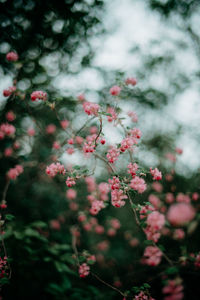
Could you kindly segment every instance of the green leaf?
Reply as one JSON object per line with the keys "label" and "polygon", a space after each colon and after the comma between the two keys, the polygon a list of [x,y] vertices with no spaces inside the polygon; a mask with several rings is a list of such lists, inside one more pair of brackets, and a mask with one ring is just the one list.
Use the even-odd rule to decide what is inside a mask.
{"label": "green leaf", "polygon": [[166,274],[171,275],[179,272],[178,268],[176,267],[170,267],[166,270]]}
{"label": "green leaf", "polygon": [[5,217],[6,220],[11,221],[15,218],[15,216],[11,214],[6,214]]}

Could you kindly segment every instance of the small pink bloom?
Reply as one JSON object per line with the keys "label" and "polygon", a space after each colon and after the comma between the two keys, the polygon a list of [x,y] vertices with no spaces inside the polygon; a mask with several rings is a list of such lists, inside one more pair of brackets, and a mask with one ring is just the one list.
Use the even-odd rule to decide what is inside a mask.
{"label": "small pink bloom", "polygon": [[36,132],[35,133],[35,129],[31,128],[30,128],[27,130],[27,134],[30,136],[34,136]]}
{"label": "small pink bloom", "polygon": [[170,223],[174,226],[182,226],[190,222],[195,216],[195,212],[194,208],[190,204],[184,203],[177,203],[172,205],[171,205],[167,213],[167,218]]}
{"label": "small pink bloom", "polygon": [[98,104],[90,102],[84,102],[83,104],[83,108],[85,112],[89,115],[92,115],[97,116],[98,114],[99,108],[100,108]]}
{"label": "small pink bloom", "polygon": [[85,95],[83,94],[79,94],[77,97],[78,100],[80,101],[84,101],[85,99]]}
{"label": "small pink bloom", "polygon": [[118,86],[116,85],[110,88],[110,94],[114,96],[116,96],[120,94],[121,90],[122,89]]}
{"label": "small pink bloom", "polygon": [[42,91],[34,91],[33,93],[32,91],[31,98],[32,101],[41,100],[46,101],[47,97],[47,93]]}
{"label": "small pink bloom", "polygon": [[153,177],[153,180],[157,180],[157,181],[162,179],[162,174],[156,167],[154,170],[151,168],[150,167],[150,172]]}
{"label": "small pink bloom", "polygon": [[139,192],[137,193],[143,193],[146,189],[147,187],[145,182],[144,179],[137,176],[136,176],[131,180],[130,187],[133,189],[137,191]]}
{"label": "small pink bloom", "polygon": [[89,275],[90,271],[90,267],[85,263],[84,263],[80,265],[79,270],[79,276],[82,278],[84,278]]}
{"label": "small pink bloom", "polygon": [[10,122],[14,121],[16,117],[14,113],[12,112],[14,111],[8,111],[6,115],[6,119]]}
{"label": "small pink bloom", "polygon": [[76,198],[77,194],[76,190],[72,189],[68,189],[66,193],[66,197],[70,200],[74,200]]}
{"label": "small pink bloom", "polygon": [[60,143],[56,141],[53,143],[53,149],[59,150],[61,147]]}
{"label": "small pink bloom", "polygon": [[6,59],[9,61],[14,61],[14,62],[18,60],[19,58],[18,54],[16,52],[12,51],[10,53],[9,51],[6,55]]}
{"label": "small pink bloom", "polygon": [[10,96],[16,91],[16,87],[14,86],[10,87],[9,88],[4,90],[3,92],[3,96],[5,97],[9,97]]}
{"label": "small pink bloom", "polygon": [[67,120],[63,120],[61,121],[60,122],[61,126],[64,130],[65,129],[69,126],[69,121]]}
{"label": "small pink bloom", "polygon": [[53,134],[56,130],[56,126],[53,124],[49,124],[46,128],[46,133],[49,134]]}
{"label": "small pink bloom", "polygon": [[127,78],[125,81],[126,85],[130,85],[135,86],[137,84],[137,80],[135,78],[131,77]]}
{"label": "small pink bloom", "polygon": [[66,185],[69,187],[71,187],[76,184],[75,179],[71,177],[68,176],[66,181]]}
{"label": "small pink bloom", "polygon": [[13,149],[10,147],[9,147],[5,149],[4,152],[5,157],[10,157],[13,153]]}
{"label": "small pink bloom", "polygon": [[157,266],[161,261],[162,253],[158,247],[154,246],[150,246],[146,247],[146,248],[144,252],[144,263],[150,266]]}

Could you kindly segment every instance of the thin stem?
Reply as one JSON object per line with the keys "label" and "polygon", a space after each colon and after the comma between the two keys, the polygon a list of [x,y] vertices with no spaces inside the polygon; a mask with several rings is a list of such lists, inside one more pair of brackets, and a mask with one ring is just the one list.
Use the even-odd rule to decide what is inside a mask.
{"label": "thin stem", "polygon": [[8,189],[10,184],[10,180],[8,178],[7,181],[3,191],[2,199],[2,203],[4,201],[6,201],[6,197]]}

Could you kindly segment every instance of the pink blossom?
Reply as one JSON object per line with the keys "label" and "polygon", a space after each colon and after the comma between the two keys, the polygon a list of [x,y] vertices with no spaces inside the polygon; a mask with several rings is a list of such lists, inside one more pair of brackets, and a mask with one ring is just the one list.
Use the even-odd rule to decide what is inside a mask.
{"label": "pink blossom", "polygon": [[53,134],[56,130],[56,126],[53,124],[49,124],[46,128],[46,133],[49,134]]}
{"label": "pink blossom", "polygon": [[152,194],[150,194],[148,198],[148,201],[157,209],[161,206],[161,202],[159,198],[156,196]]}
{"label": "pink blossom", "polygon": [[114,163],[118,158],[118,157],[120,154],[119,148],[118,150],[116,147],[112,146],[108,151],[108,152],[106,156],[108,160],[110,163]]}
{"label": "pink blossom", "polygon": [[185,231],[184,233],[183,229],[182,229],[178,228],[180,229],[175,229],[173,234],[173,238],[177,240],[180,240],[184,238],[185,236]]}
{"label": "pink blossom", "polygon": [[118,86],[116,85],[110,88],[110,94],[114,96],[116,96],[120,94],[121,90],[122,89]]}
{"label": "pink blossom", "polygon": [[150,172],[153,177],[153,180],[157,180],[157,181],[162,179],[162,175],[160,171],[156,168],[154,170],[151,168],[150,167]]}
{"label": "pink blossom", "polygon": [[59,230],[58,231],[61,229],[61,226],[58,220],[51,220],[50,223],[50,227],[55,230]]}
{"label": "pink blossom", "polygon": [[103,201],[96,200],[92,202],[92,207],[90,209],[90,213],[93,215],[97,215],[99,211],[105,207],[104,203],[103,202]]}
{"label": "pink blossom", "polygon": [[84,143],[83,150],[84,153],[93,153],[95,150],[95,144],[89,143]]}
{"label": "pink blossom", "polygon": [[50,176],[51,177],[55,177],[58,173],[64,175],[65,175],[66,171],[64,167],[65,166],[59,163],[52,163],[51,165],[47,166],[46,170],[46,174]]}
{"label": "pink blossom", "polygon": [[152,184],[152,188],[157,192],[159,193],[162,192],[163,188],[162,184],[158,182],[153,182]]}
{"label": "pink blossom", "polygon": [[73,177],[69,177],[68,175],[66,182],[66,185],[69,187],[71,187],[76,184],[75,179]]}
{"label": "pink blossom", "polygon": [[119,191],[117,188],[116,190],[112,190],[111,193],[111,201],[112,205],[119,208],[120,207],[124,206],[125,204],[124,198],[125,199],[127,199],[127,197],[124,193],[123,190],[119,189]]}
{"label": "pink blossom", "polygon": [[170,203],[174,202],[175,199],[173,194],[172,193],[168,193],[167,192],[166,197],[165,199],[166,203]]}
{"label": "pink blossom", "polygon": [[182,193],[178,193],[177,197],[176,195],[176,200],[177,202],[190,203],[191,201],[191,200],[189,196]]}
{"label": "pink blossom", "polygon": [[16,87],[14,86],[10,87],[9,88],[4,90],[3,92],[3,96],[5,97],[9,97],[10,96],[16,91]]}
{"label": "pink blossom", "polygon": [[84,101],[85,99],[85,95],[83,94],[79,94],[77,97],[78,100],[80,101]]}
{"label": "pink blossom", "polygon": [[10,147],[9,147],[5,149],[4,152],[5,157],[8,157],[12,155],[13,153],[13,149]]}
{"label": "pink blossom", "polygon": [[32,101],[41,100],[46,101],[47,97],[47,93],[42,91],[34,91],[33,93],[32,91],[31,98]]}
{"label": "pink blossom", "polygon": [[182,149],[177,147],[175,150],[177,154],[181,155],[183,152],[183,150]]}
{"label": "pink blossom", "polygon": [[71,145],[75,144],[74,143],[74,139],[73,138],[69,138],[71,139],[68,139],[67,143]]}
{"label": "pink blossom", "polygon": [[100,108],[98,104],[90,102],[84,102],[83,104],[83,108],[85,112],[89,115],[92,115],[97,116],[98,114],[99,108]]}
{"label": "pink blossom", "polygon": [[93,177],[87,177],[86,176],[85,181],[87,185],[88,192],[90,192],[90,193],[96,190],[96,185],[95,178]]}
{"label": "pink blossom", "polygon": [[131,175],[133,178],[136,174],[137,169],[138,171],[138,166],[135,162],[134,164],[130,163],[129,163],[127,167],[128,169],[128,173],[131,174]]}
{"label": "pink blossom", "polygon": [[110,225],[115,229],[117,230],[118,229],[121,227],[121,224],[119,220],[115,218],[112,218],[110,221]]}
{"label": "pink blossom", "polygon": [[100,142],[103,146],[106,142],[106,141],[103,137],[100,141]]}
{"label": "pink blossom", "polygon": [[137,144],[137,139],[133,137],[129,136],[131,137],[127,137],[122,140],[121,144],[120,151],[124,152],[128,149],[132,149],[133,145],[136,144]]}
{"label": "pink blossom", "polygon": [[163,294],[167,294],[164,298],[164,300],[179,300],[183,299],[184,296],[183,291],[183,286],[178,279],[177,283],[175,280],[168,280],[167,284],[162,290]]}
{"label": "pink blossom", "polygon": [[196,192],[192,194],[192,199],[193,201],[197,201],[199,198],[199,194]]}
{"label": "pink blossom", "polygon": [[111,121],[117,120],[118,115],[117,114],[114,108],[110,107],[107,108],[107,113],[108,113],[112,116],[107,116],[108,123],[109,122],[113,122]]}
{"label": "pink blossom", "polygon": [[35,129],[31,128],[30,127],[27,131],[27,133],[30,137],[35,135],[36,131],[35,133]]}
{"label": "pink blossom", "polygon": [[171,205],[167,213],[167,218],[170,223],[175,226],[182,226],[190,222],[195,216],[195,212],[194,208],[190,204],[184,203],[177,203],[172,205]]}
{"label": "pink blossom", "polygon": [[6,59],[9,61],[14,61],[14,62],[18,60],[19,58],[18,54],[16,52],[12,51],[10,53],[9,51],[6,55]]}
{"label": "pink blossom", "polygon": [[157,266],[161,261],[162,253],[158,247],[154,246],[150,246],[146,247],[146,248],[144,252],[144,263],[150,266]]}
{"label": "pink blossom", "polygon": [[60,143],[56,141],[53,143],[53,149],[59,150],[61,147]]}
{"label": "pink blossom", "polygon": [[130,85],[135,86],[137,84],[137,80],[135,78],[131,77],[127,78],[125,81],[126,85]]}
{"label": "pink blossom", "polygon": [[99,225],[98,224],[95,228],[95,232],[98,234],[103,234],[104,232],[105,231],[103,226]]}
{"label": "pink blossom", "polygon": [[147,220],[147,225],[154,228],[156,230],[161,230],[163,227],[165,223],[165,216],[157,211],[154,211],[149,214],[148,213]]}
{"label": "pink blossom", "polygon": [[72,155],[74,152],[74,148],[72,147],[69,148],[65,151],[70,155]]}
{"label": "pink blossom", "polygon": [[68,189],[66,193],[66,197],[70,200],[74,200],[76,198],[77,194],[76,190],[72,189]]}
{"label": "pink blossom", "polygon": [[92,134],[96,134],[98,132],[98,128],[95,126],[91,126],[90,129],[90,133]]}
{"label": "pink blossom", "polygon": [[130,117],[132,122],[137,123],[138,121],[138,117],[136,113],[132,111],[128,112],[128,114],[129,118]]}
{"label": "pink blossom", "polygon": [[131,136],[136,138],[139,139],[141,138],[142,134],[141,130],[137,128],[134,128],[130,130],[130,132]]}
{"label": "pink blossom", "polygon": [[120,181],[118,177],[114,176],[113,178],[108,180],[109,183],[112,190],[119,189],[120,189],[121,185]]}
{"label": "pink blossom", "polygon": [[90,271],[90,267],[85,263],[84,263],[80,265],[79,268],[79,274],[81,278],[84,278],[89,275]]}
{"label": "pink blossom", "polygon": [[62,120],[61,122],[60,120],[61,127],[65,130],[69,125],[69,121],[67,120]]}
{"label": "pink blossom", "polygon": [[143,193],[146,189],[147,187],[145,182],[144,179],[137,176],[136,176],[131,180],[130,187],[133,189],[137,191],[139,192],[137,193]]}
{"label": "pink blossom", "polygon": [[23,173],[24,170],[22,166],[21,165],[17,165],[13,168],[9,169],[9,171],[7,173],[8,178],[14,180],[22,173]]}
{"label": "pink blossom", "polygon": [[6,114],[6,119],[10,122],[14,121],[16,117],[13,111],[8,111]]}
{"label": "pink blossom", "polygon": [[75,139],[77,144],[80,144],[78,145],[82,144],[84,139],[80,136],[76,136]]}

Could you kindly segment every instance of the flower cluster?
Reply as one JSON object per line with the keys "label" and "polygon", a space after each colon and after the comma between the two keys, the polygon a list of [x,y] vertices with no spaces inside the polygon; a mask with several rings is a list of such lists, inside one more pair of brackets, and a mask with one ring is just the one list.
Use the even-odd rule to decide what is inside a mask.
{"label": "flower cluster", "polygon": [[8,178],[14,180],[22,173],[23,173],[24,170],[22,166],[20,165],[16,165],[15,167],[8,170],[7,175]]}
{"label": "flower cluster", "polygon": [[98,114],[98,112],[100,108],[98,104],[90,102],[84,102],[83,104],[83,108],[86,114],[87,113],[88,115],[92,115],[97,116]]}
{"label": "flower cluster", "polygon": [[46,174],[50,176],[51,177],[55,177],[58,173],[64,175],[65,175],[66,171],[64,165],[63,165],[59,163],[52,163],[51,165],[47,166],[46,170]]}
{"label": "flower cluster", "polygon": [[34,91],[33,93],[32,91],[31,98],[32,101],[41,100],[46,101],[47,97],[47,93],[42,91]]}

